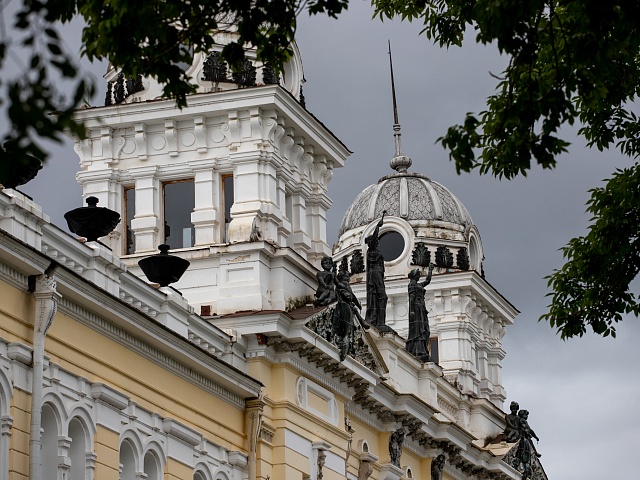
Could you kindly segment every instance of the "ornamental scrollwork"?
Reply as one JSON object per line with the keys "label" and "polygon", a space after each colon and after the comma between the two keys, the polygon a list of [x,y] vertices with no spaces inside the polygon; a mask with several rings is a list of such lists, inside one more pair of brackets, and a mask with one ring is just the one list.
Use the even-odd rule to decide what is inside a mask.
{"label": "ornamental scrollwork", "polygon": [[202,81],[210,81],[216,83],[228,81],[227,76],[227,64],[222,59],[220,52],[212,52],[207,57],[204,63]]}
{"label": "ornamental scrollwork", "polygon": [[427,267],[431,261],[431,253],[425,244],[421,242],[416,244],[414,249],[412,253],[412,258],[411,265],[417,265],[423,267]]}
{"label": "ornamental scrollwork", "polygon": [[349,268],[348,259],[345,255],[345,257],[343,257],[339,265],[338,270],[338,274],[349,274]]}
{"label": "ornamental scrollwork", "polygon": [[274,84],[275,85],[279,84],[280,78],[277,70],[273,66],[269,64],[265,64],[262,69],[263,83],[266,85]]}
{"label": "ornamental scrollwork", "polygon": [[256,68],[249,59],[245,59],[240,70],[232,74],[233,82],[243,86],[256,86]]}
{"label": "ornamental scrollwork", "polygon": [[363,273],[365,270],[364,258],[362,254],[361,250],[355,250],[351,258],[350,265],[351,273],[356,274]]}
{"label": "ornamental scrollwork", "polygon": [[449,249],[449,248],[443,245],[439,245],[437,249],[435,256],[435,263],[437,267],[444,268],[452,268],[454,263],[453,260],[453,255]]}
{"label": "ornamental scrollwork", "polygon": [[364,338],[363,329],[356,325],[357,319],[352,319],[354,326],[346,332],[345,338],[341,338],[339,342],[334,338],[335,334],[334,329],[334,317],[337,304],[335,304],[311,316],[311,317],[305,326],[326,340],[334,344],[340,343],[341,351],[341,355],[350,356],[361,364],[375,372],[376,366],[376,362]]}
{"label": "ornamental scrollwork", "polygon": [[458,249],[456,257],[457,264],[457,268],[461,270],[469,270],[470,266],[470,262],[467,247],[462,247]]}

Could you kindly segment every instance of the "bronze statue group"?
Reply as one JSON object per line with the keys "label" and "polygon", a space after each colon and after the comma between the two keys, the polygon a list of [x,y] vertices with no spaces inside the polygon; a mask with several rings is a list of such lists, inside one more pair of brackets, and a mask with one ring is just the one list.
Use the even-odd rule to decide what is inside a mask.
{"label": "bronze statue group", "polygon": [[[333,260],[326,255],[321,261],[322,271],[317,272],[318,287],[315,296],[316,306],[327,306],[337,301],[332,322],[332,339],[338,347],[343,361],[347,346],[343,344],[349,337],[349,333],[354,327],[354,316],[360,325],[365,330],[372,326],[382,333],[394,331],[386,323],[386,309],[388,299],[385,288],[384,275],[385,271],[384,256],[379,249],[380,229],[383,225],[385,212],[382,217],[371,234],[364,239],[367,246],[366,263],[366,293],[367,301],[365,319],[360,315],[361,305],[349,285],[349,271],[340,271],[336,273]],[[430,263],[426,279],[421,282],[421,270],[415,269],[409,273],[408,295],[409,299],[409,332],[406,344],[406,350],[422,362],[430,361],[429,350],[430,329],[425,300],[425,288],[431,281],[434,265]]]}
{"label": "bronze statue group", "polygon": [[519,410],[519,403],[512,401],[510,405],[510,413],[505,416],[505,429],[503,434],[505,442],[510,443],[518,442],[515,458],[516,464],[512,465],[518,469],[522,468],[523,472],[522,479],[525,480],[531,476],[531,467],[533,456],[539,457],[541,456],[536,450],[531,438],[539,439],[528,423],[528,418],[529,412],[526,410]]}
{"label": "bronze statue group", "polygon": [[[355,318],[362,329],[367,330],[371,325],[381,333],[394,331],[386,323],[386,308],[388,299],[385,288],[384,275],[385,269],[383,253],[379,250],[380,236],[380,229],[384,224],[385,211],[371,234],[364,239],[367,246],[366,263],[366,293],[367,307],[364,319],[360,313],[362,307],[352,290],[349,282],[350,276],[349,271],[343,270],[337,272],[333,260],[326,255],[321,261],[322,271],[317,272],[318,287],[315,296],[316,306],[328,306],[335,303],[331,321],[331,331],[327,339],[338,347],[341,361],[345,359],[349,347],[348,343],[356,326]],[[434,264],[430,262],[427,275],[424,281],[420,281],[422,273],[420,269],[412,269],[408,274],[409,328],[405,349],[421,362],[431,361],[429,349],[430,329],[427,309],[425,303],[426,286],[431,282]],[[511,413],[505,416],[506,425],[503,436],[507,443],[517,443],[514,467],[523,471],[522,480],[530,479],[533,456],[540,456],[533,445],[532,438],[540,441],[528,424],[528,410],[519,410],[519,405],[512,401],[510,407]],[[391,463],[399,467],[405,432],[402,428],[393,432],[389,439],[389,450]],[[441,454],[432,461],[431,476],[432,480],[441,480],[445,457]]]}

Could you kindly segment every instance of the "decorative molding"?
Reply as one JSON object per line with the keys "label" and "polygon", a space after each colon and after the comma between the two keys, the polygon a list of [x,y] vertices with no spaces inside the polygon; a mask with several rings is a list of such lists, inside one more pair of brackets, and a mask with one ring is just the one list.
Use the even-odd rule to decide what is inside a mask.
{"label": "decorative molding", "polygon": [[345,413],[354,418],[365,425],[373,429],[380,431],[384,431],[385,427],[384,423],[378,417],[366,412],[358,405],[353,402],[348,402],[345,406]]}
{"label": "decorative molding", "polygon": [[286,363],[290,365],[301,374],[328,389],[346,398],[351,398],[353,392],[347,388],[341,387],[338,382],[334,382],[328,379],[317,370],[309,366],[308,363],[297,360],[289,354],[292,351],[286,351],[272,358],[268,355],[266,355],[267,359],[275,363]]}
{"label": "decorative molding", "polygon": [[201,444],[203,437],[200,433],[190,428],[175,420],[166,417],[162,422],[162,431],[179,439],[194,447]]}
{"label": "decorative molding", "polygon": [[201,374],[182,364],[173,358],[120,328],[67,299],[63,298],[60,304],[60,310],[80,323],[93,329],[122,345],[134,351],[146,359],[150,360],[195,385],[206,390],[217,397],[228,402],[237,408],[244,409],[244,398],[230,391]]}
{"label": "decorative molding", "polygon": [[128,406],[129,402],[129,397],[102,383],[93,383],[91,386],[91,396],[92,398],[103,402],[114,407],[119,410],[122,410]]}
{"label": "decorative molding", "polygon": [[[296,398],[298,405],[314,415],[331,424],[337,427],[339,413],[336,399],[333,393],[304,377],[299,377],[296,384]],[[321,412],[310,405],[309,398],[309,393],[313,394],[326,402],[327,413]]]}
{"label": "decorative molding", "polygon": [[28,286],[28,276],[23,274],[17,270],[4,263],[0,263],[0,278],[15,287],[22,290],[26,290]]}
{"label": "decorative molding", "polygon": [[7,355],[10,359],[30,367],[32,366],[33,349],[32,347],[24,344],[15,342],[7,343]]}

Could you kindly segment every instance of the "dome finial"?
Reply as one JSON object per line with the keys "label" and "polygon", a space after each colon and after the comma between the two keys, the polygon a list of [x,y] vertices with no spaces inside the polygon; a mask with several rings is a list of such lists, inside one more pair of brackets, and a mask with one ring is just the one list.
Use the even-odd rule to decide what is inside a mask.
{"label": "dome finial", "polygon": [[391,79],[392,95],[393,105],[394,123],[393,127],[395,144],[395,154],[390,163],[391,168],[400,173],[407,172],[407,169],[411,166],[412,162],[410,158],[402,153],[401,142],[401,135],[400,131],[401,129],[398,118],[398,114],[396,98],[395,87],[390,40],[388,40]]}

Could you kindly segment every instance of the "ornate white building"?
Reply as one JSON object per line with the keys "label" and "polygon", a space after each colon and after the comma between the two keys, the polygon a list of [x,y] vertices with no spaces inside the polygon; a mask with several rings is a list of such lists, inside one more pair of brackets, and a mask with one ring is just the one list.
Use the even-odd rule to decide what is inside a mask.
{"label": "ornate white building", "polygon": [[[232,75],[216,51],[197,56],[187,71],[199,87],[183,110],[161,96],[160,86],[151,79],[128,79],[111,69],[105,106],[79,110],[76,117],[87,126],[88,137],[76,144],[81,169],[77,176],[85,195],[122,214],[121,224],[101,242],[82,243],[53,226],[39,208],[16,192],[0,192],[0,292],[0,335],[0,411],[3,427],[0,448],[0,479],[26,478],[40,466],[56,470],[58,479],[95,478],[123,479],[292,480],[394,480],[427,477],[440,467],[444,479],[520,479],[522,474],[506,456],[514,445],[501,442],[506,394],[501,380],[502,338],[518,311],[482,278],[482,243],[468,211],[450,191],[425,176],[407,172],[409,162],[398,147],[391,174],[361,192],[345,214],[333,253],[326,237],[327,185],[349,155],[348,148],[305,108],[301,89],[304,77],[297,48],[279,77],[249,54],[244,71]],[[344,349],[331,333],[334,308],[313,306],[321,257],[332,254],[338,268],[350,271],[353,291],[366,308],[365,240],[385,211],[380,244],[386,256],[387,324],[395,330],[383,333],[354,324]],[[408,323],[407,273],[431,261],[438,265],[427,291],[433,362],[422,362],[404,349]],[[148,284],[137,263],[163,243],[192,264],[174,288]],[[47,444],[47,453],[26,466],[26,439]],[[47,301],[52,329],[38,333],[36,310]],[[42,416],[43,440],[27,420],[25,404],[33,405],[31,419]],[[389,445],[395,431],[407,436],[395,452]],[[30,277],[49,284],[32,293]],[[547,478],[535,458],[535,479]],[[443,466],[433,461],[442,454]]]}

